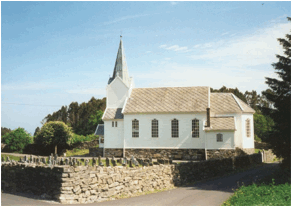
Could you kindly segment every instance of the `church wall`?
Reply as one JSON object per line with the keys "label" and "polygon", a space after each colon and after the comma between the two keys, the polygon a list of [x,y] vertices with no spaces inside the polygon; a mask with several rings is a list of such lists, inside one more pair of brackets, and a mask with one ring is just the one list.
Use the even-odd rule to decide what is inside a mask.
{"label": "church wall", "polygon": [[125,100],[128,95],[128,92],[129,88],[124,84],[120,78],[115,78],[111,84],[107,86],[107,107],[110,108],[122,108]]}
{"label": "church wall", "polygon": [[[236,126],[236,131],[234,133],[234,143],[235,147],[242,148],[242,118],[240,113],[227,113],[229,114],[211,114],[211,116],[231,116],[235,117],[236,121],[235,120]],[[211,108],[211,113],[212,113],[212,109]]]}
{"label": "church wall", "polygon": [[123,142],[124,128],[124,124],[122,120],[113,120],[118,122],[117,125],[118,123],[117,127],[112,127],[112,121],[104,121],[104,148],[123,148]]}
{"label": "church wall", "polygon": [[[242,148],[254,148],[254,127],[253,114],[243,114],[242,117],[242,137],[243,143]],[[250,137],[247,137],[246,132],[246,120],[249,119],[250,119]]]}
{"label": "church wall", "polygon": [[[126,142],[126,148],[148,148],[165,149],[169,148],[184,149],[204,149],[205,145],[204,142],[205,134],[203,130],[203,123],[206,119],[206,113],[199,113],[195,114],[133,114],[125,114],[124,119],[125,129],[124,134]],[[193,138],[191,133],[192,129],[192,119],[196,118],[200,120],[199,125],[200,123],[200,138]],[[174,118],[179,120],[179,138],[171,138],[171,122]],[[151,121],[156,118],[159,122],[159,138],[152,138],[151,131]],[[132,120],[135,119],[139,120],[139,138],[132,138]]]}
{"label": "church wall", "polygon": [[[206,147],[208,149],[234,149],[234,132],[232,131],[213,131],[211,132],[206,132],[206,136],[207,140]],[[223,135],[223,142],[217,142],[217,137],[215,136],[219,133]]]}

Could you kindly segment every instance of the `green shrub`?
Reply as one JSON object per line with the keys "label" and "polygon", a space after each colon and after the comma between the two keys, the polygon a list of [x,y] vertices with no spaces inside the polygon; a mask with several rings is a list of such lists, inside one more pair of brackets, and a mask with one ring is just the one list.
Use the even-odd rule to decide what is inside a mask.
{"label": "green shrub", "polygon": [[70,144],[73,134],[71,128],[64,123],[65,122],[57,121],[52,121],[44,124],[41,129],[37,134],[35,138],[35,143],[40,144],[46,146],[52,145],[55,146],[59,145]]}
{"label": "green shrub", "polygon": [[87,141],[91,141],[96,139],[99,137],[96,135],[92,134],[84,136],[84,135],[73,134],[72,141],[71,139],[71,144],[75,144]]}
{"label": "green shrub", "polygon": [[259,138],[255,133],[254,138],[254,140],[258,142],[262,142],[261,138]]}
{"label": "green shrub", "polygon": [[23,149],[29,144],[32,143],[32,139],[31,135],[22,128],[18,128],[14,130],[8,133],[7,133],[3,136],[1,141],[5,144],[7,144],[8,149],[13,152],[18,152],[22,153]]}

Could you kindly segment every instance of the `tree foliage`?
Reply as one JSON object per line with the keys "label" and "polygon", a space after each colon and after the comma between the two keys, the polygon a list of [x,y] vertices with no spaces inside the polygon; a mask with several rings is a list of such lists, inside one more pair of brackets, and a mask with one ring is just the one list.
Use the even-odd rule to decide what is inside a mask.
{"label": "tree foliage", "polygon": [[[266,78],[266,82],[270,89],[269,93],[268,91],[263,92],[267,99],[273,103],[274,108],[266,110],[274,120],[275,124],[273,133],[270,135],[269,140],[274,152],[277,156],[285,158],[286,163],[291,164],[291,34],[287,34],[285,38],[279,38],[278,40],[283,47],[284,51],[284,56],[276,55],[278,62],[272,64],[278,77],[279,78]],[[289,17],[288,19],[290,22],[291,20]]]}
{"label": "tree foliage", "polygon": [[[6,134],[12,131],[11,129],[5,127],[1,127],[1,138]],[[1,141],[2,143],[2,140]]]}
{"label": "tree foliage", "polygon": [[61,145],[70,144],[73,134],[71,128],[67,126],[64,122],[60,121],[51,121],[46,123],[42,126],[42,127],[40,131],[37,135],[35,139],[35,144],[40,144],[46,146],[54,146]]}
{"label": "tree foliage", "polygon": [[13,152],[18,152],[22,153],[23,149],[29,144],[32,143],[32,139],[31,135],[22,128],[18,128],[14,130],[8,133],[7,133],[3,136],[1,141],[5,144],[7,144],[8,149]]}
{"label": "tree foliage", "polygon": [[34,135],[35,137],[37,134],[40,130],[40,128],[38,126],[35,130]]}
{"label": "tree foliage", "polygon": [[264,116],[263,114],[259,113],[255,113],[253,117],[254,117],[254,132],[255,136],[261,140],[256,140],[257,141],[262,141],[266,142],[268,138],[270,133],[273,131],[274,121],[268,116]]}
{"label": "tree foliage", "polygon": [[[72,127],[72,129],[76,134],[83,135],[93,134],[95,130],[97,125],[95,125],[94,121],[96,116],[97,116],[98,111],[104,111],[106,107],[106,100],[105,98],[101,99],[95,99],[93,96],[90,101],[86,103],[84,102],[80,104],[76,102],[72,102],[68,107],[66,106],[62,106],[60,110],[57,111],[52,114],[49,114],[44,118],[42,123],[46,123],[50,121],[61,121],[68,125],[68,126]],[[101,119],[98,123],[102,123]]]}

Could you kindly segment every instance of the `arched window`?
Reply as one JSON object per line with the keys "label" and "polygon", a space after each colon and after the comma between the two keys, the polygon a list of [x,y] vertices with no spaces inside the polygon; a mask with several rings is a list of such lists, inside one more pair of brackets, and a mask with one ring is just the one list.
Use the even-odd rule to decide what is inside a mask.
{"label": "arched window", "polygon": [[247,119],[246,122],[246,136],[249,137],[250,137],[251,133],[250,126],[250,119]]}
{"label": "arched window", "polygon": [[158,138],[158,120],[154,119],[153,121],[152,119],[152,137],[154,138]]}
{"label": "arched window", "polygon": [[139,121],[135,119],[133,120],[132,121],[132,137],[137,138],[139,137]]}
{"label": "arched window", "polygon": [[173,119],[171,122],[172,137],[175,138],[179,137],[179,121],[177,119]]}
{"label": "arched window", "polygon": [[220,133],[216,135],[217,141],[218,142],[223,142],[223,134]]}
{"label": "arched window", "polygon": [[195,138],[199,138],[199,120],[197,119],[193,119],[192,122],[192,137]]}

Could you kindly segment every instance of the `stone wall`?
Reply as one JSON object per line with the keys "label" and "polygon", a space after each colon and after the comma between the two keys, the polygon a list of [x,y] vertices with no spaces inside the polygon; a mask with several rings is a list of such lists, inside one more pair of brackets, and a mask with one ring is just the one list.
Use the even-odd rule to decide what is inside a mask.
{"label": "stone wall", "polygon": [[55,195],[60,195],[62,192],[62,174],[64,166],[51,168],[47,166],[38,166],[34,164],[14,163],[1,163],[1,190],[5,191],[14,192],[25,192],[32,193],[36,195],[39,195],[47,199],[53,199]]}
{"label": "stone wall", "polygon": [[263,160],[264,162],[268,162],[268,163],[272,162],[277,158],[276,155],[274,155],[271,149],[269,150],[262,150],[263,156]]}
{"label": "stone wall", "polygon": [[87,161],[86,166],[76,165],[75,161],[69,161],[74,166],[64,165],[60,165],[54,166],[50,164],[53,168],[41,164],[38,166],[32,163],[1,162],[2,190],[8,189],[12,189],[40,194],[47,194],[48,198],[52,198],[57,200],[63,204],[89,203],[107,200],[115,196],[128,195],[133,195],[137,193],[151,191],[158,189],[168,189],[175,186],[179,186],[225,174],[239,168],[248,167],[253,164],[260,164],[262,160],[261,154],[254,154],[232,158],[207,160],[199,162],[190,162],[178,164],[164,164],[154,165],[151,163],[146,163],[144,167],[126,167],[122,166],[108,167],[96,166],[96,161],[91,167]]}
{"label": "stone wall", "polygon": [[243,150],[239,148],[235,148],[237,149],[221,149],[211,150],[207,150],[207,159],[218,159],[231,158],[233,157],[246,155],[249,153],[247,153]]}
{"label": "stone wall", "polygon": [[100,156],[103,157],[103,150],[105,149],[101,148],[89,148],[89,156],[96,157]]}
{"label": "stone wall", "polygon": [[123,149],[111,148],[105,148],[104,151],[104,156],[107,157],[113,157],[111,156],[118,157],[123,157]]}
{"label": "stone wall", "polygon": [[81,142],[82,143],[77,143],[69,147],[71,148],[74,149],[72,148],[84,149],[88,149],[96,147],[96,145],[100,144],[99,143],[99,139],[94,139],[96,140]]}
{"label": "stone wall", "polygon": [[[167,159],[171,158],[172,159],[179,160],[183,159],[184,160],[204,160],[205,158],[205,150],[203,149],[136,149],[132,148],[134,149],[125,149],[126,158],[127,157],[129,157],[133,156],[139,158],[149,158],[151,157],[155,159],[163,159],[161,158]],[[106,147],[105,152],[105,157],[111,157],[113,156],[118,157],[122,157],[123,155],[123,149],[107,149]]]}

